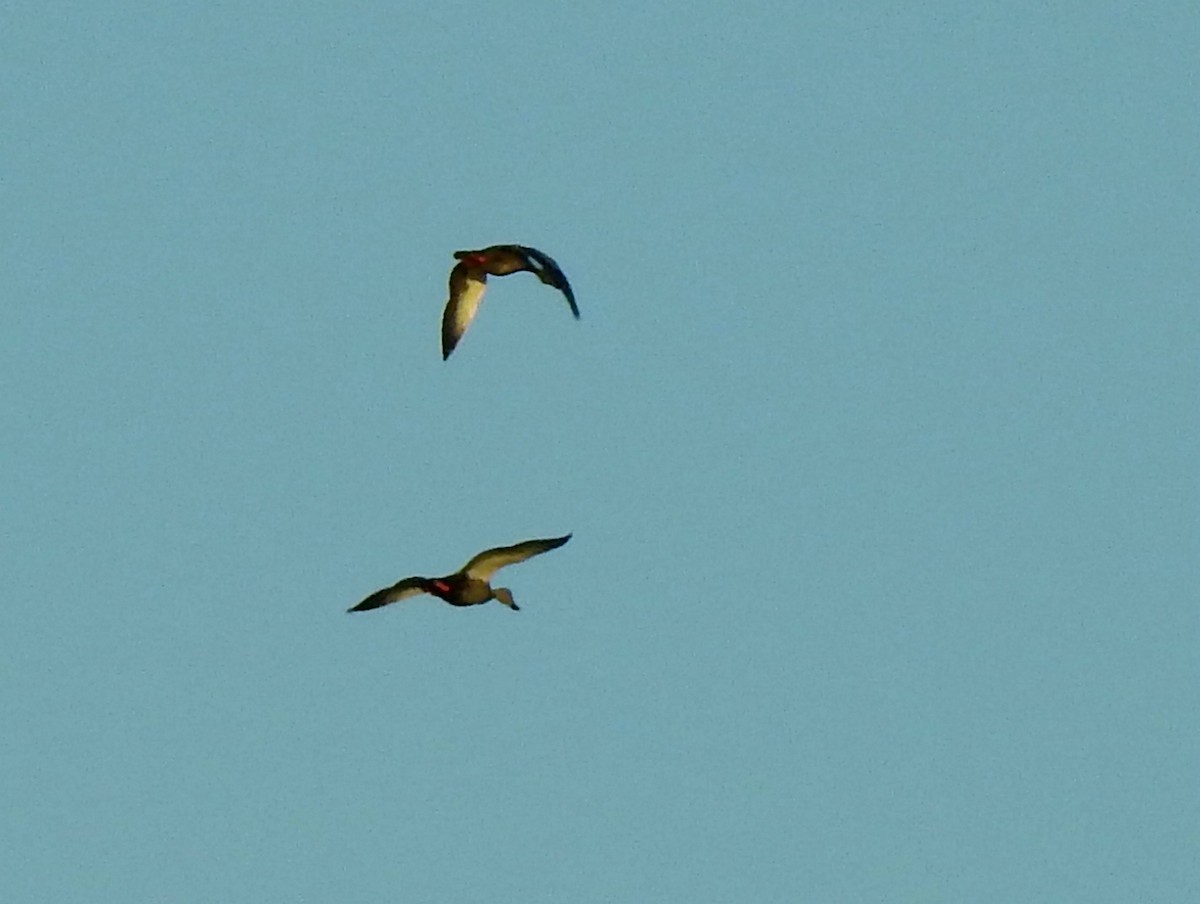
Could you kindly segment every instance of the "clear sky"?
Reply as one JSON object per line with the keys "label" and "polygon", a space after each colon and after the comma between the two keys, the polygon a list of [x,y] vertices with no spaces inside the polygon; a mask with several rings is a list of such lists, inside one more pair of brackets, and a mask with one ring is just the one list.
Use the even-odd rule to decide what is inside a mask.
{"label": "clear sky", "polygon": [[[1193,3],[288,3],[98,3],[6,3],[0,18],[0,899],[15,902],[889,902],[1180,902],[1200,899],[1199,665],[1200,23]],[[451,361],[440,360],[439,323],[454,249],[525,242],[554,255],[574,283],[583,319],[528,273],[497,280]],[[351,616],[345,608],[405,575],[448,573],[484,547],[574,531],[570,544],[501,574],[523,608],[452,608],[430,597]]]}

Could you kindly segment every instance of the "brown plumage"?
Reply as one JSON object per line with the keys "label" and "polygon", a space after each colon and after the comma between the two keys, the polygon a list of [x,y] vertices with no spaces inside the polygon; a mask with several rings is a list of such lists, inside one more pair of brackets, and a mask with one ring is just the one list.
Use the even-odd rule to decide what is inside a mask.
{"label": "brown plumage", "polygon": [[522,271],[532,272],[545,284],[558,289],[563,293],[576,319],[580,316],[571,287],[565,275],[553,259],[539,250],[526,246],[509,244],[491,246],[479,250],[457,251],[453,255],[459,262],[452,269],[449,280],[449,299],[444,310],[442,325],[442,342],[443,358],[447,359],[473,320],[486,290],[487,275],[503,276]]}
{"label": "brown plumage", "polygon": [[530,540],[510,546],[486,550],[473,557],[457,572],[440,578],[410,577],[372,594],[348,611],[353,612],[370,610],[421,594],[431,594],[454,606],[468,606],[482,604],[494,599],[516,611],[520,608],[514,602],[510,589],[501,587],[493,588],[490,583],[491,576],[500,569],[562,546],[571,538],[569,534],[559,538]]}

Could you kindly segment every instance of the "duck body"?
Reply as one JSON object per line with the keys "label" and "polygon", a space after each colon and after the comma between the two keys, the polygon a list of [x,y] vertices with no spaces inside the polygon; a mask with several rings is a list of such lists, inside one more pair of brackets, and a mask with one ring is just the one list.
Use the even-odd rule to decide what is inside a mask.
{"label": "duck body", "polygon": [[495,572],[507,565],[520,562],[563,545],[572,537],[569,533],[563,537],[525,541],[514,545],[486,550],[475,556],[456,573],[436,578],[416,576],[403,579],[391,586],[378,590],[347,611],[354,612],[370,610],[419,595],[429,594],[457,607],[479,605],[494,599],[515,611],[519,610],[508,588],[491,586],[490,579]]}
{"label": "duck body", "polygon": [[494,598],[494,593],[487,581],[478,580],[461,573],[456,573],[444,577],[428,580],[426,592],[439,598],[451,605],[463,607],[483,604]]}
{"label": "duck body", "polygon": [[490,275],[503,276],[516,272],[527,271],[536,272],[524,247],[519,245],[493,245],[483,249],[455,251],[453,255],[456,260],[463,262],[468,266],[480,269]]}
{"label": "duck body", "polygon": [[575,318],[580,317],[573,291],[565,275],[554,260],[544,253],[532,247],[513,244],[487,246],[483,249],[455,251],[453,256],[459,262],[452,268],[449,279],[449,299],[444,310],[442,325],[442,342],[443,358],[447,359],[475,317],[486,289],[488,275],[504,276],[523,271],[532,272],[545,284],[558,289],[563,293]]}

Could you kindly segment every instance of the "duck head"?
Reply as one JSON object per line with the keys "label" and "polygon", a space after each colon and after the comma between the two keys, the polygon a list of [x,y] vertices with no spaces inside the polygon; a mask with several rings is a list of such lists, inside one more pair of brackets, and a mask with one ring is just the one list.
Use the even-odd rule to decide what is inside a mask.
{"label": "duck head", "polygon": [[519,608],[513,598],[511,591],[508,588],[500,587],[492,589],[492,597],[499,602],[513,610],[518,612]]}

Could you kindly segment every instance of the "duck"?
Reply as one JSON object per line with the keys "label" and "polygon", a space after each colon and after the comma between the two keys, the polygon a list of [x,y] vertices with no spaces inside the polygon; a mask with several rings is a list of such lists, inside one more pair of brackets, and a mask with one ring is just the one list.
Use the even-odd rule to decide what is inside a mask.
{"label": "duck", "polygon": [[449,279],[449,299],[444,310],[442,324],[442,341],[443,361],[448,358],[474,319],[486,289],[487,275],[503,276],[522,271],[532,272],[544,283],[562,292],[575,318],[579,319],[580,315],[571,286],[562,270],[550,256],[532,247],[514,244],[491,245],[483,249],[457,251],[452,255],[459,262],[452,268]]}
{"label": "duck", "polygon": [[358,612],[375,609],[422,594],[430,594],[454,606],[463,607],[483,604],[493,599],[514,611],[520,611],[510,590],[503,587],[492,587],[490,581],[495,572],[506,566],[518,563],[562,546],[571,539],[572,533],[561,537],[529,540],[512,545],[488,549],[474,556],[457,572],[438,578],[415,576],[402,579],[393,585],[377,591],[347,611]]}

